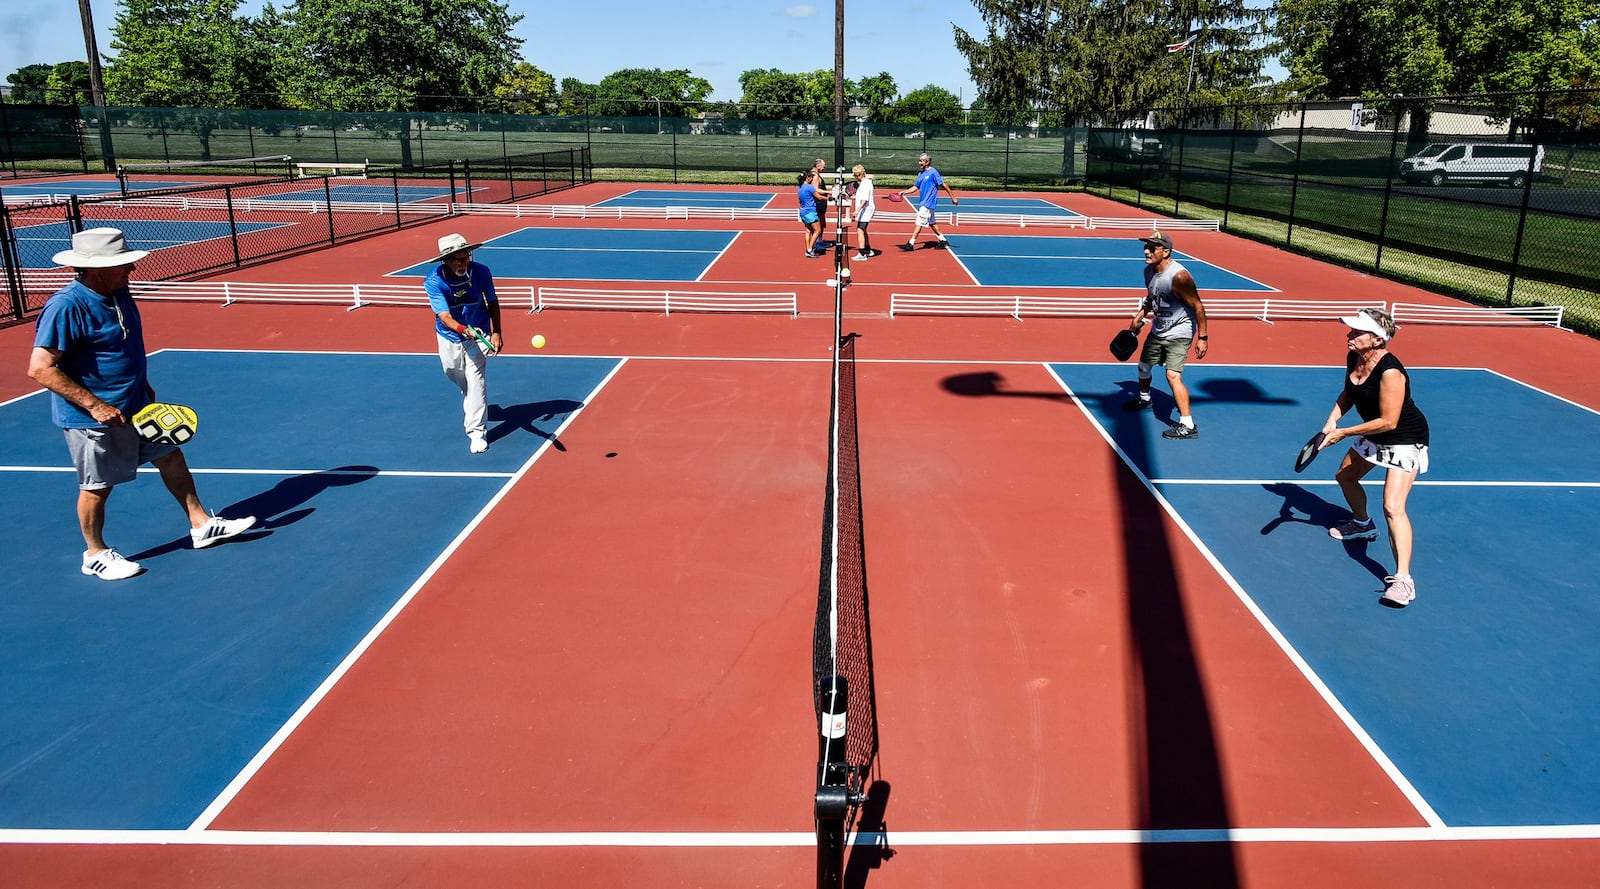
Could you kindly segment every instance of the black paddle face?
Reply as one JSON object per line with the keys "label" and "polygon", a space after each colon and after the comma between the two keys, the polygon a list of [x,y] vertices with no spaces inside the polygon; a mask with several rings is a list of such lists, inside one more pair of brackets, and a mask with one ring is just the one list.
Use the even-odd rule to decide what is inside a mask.
{"label": "black paddle face", "polygon": [[1320,431],[1310,439],[1300,450],[1296,458],[1294,466],[1295,472],[1300,473],[1313,462],[1319,452],[1325,436]]}
{"label": "black paddle face", "polygon": [[1131,330],[1123,328],[1109,344],[1110,353],[1119,361],[1127,361],[1138,348],[1138,335]]}

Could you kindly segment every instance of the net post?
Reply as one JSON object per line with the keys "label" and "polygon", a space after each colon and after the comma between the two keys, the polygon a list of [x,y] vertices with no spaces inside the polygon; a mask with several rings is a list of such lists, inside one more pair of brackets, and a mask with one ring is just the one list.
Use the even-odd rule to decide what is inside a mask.
{"label": "net post", "polygon": [[838,889],[842,886],[845,857],[847,821],[852,804],[848,764],[846,760],[848,693],[848,683],[844,676],[832,675],[819,679],[817,690],[820,717],[818,781],[815,798],[815,812],[817,855],[817,889]]}

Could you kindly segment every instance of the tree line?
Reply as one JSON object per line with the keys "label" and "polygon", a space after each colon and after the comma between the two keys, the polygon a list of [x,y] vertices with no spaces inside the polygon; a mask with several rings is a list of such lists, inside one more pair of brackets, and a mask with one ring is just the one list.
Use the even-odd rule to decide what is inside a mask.
{"label": "tree line", "polygon": [[[904,93],[888,72],[845,81],[847,102],[868,120],[912,124],[1120,123],[1134,109],[1216,107],[1293,99],[1384,97],[1600,88],[1600,7],[1591,0],[1386,0],[972,0],[984,23],[983,34],[953,27],[951,37],[979,90],[971,109],[945,89],[930,84]],[[833,71],[746,70],[738,102],[712,102],[710,83],[687,70],[623,68],[592,84],[570,77],[559,80],[522,56],[522,42],[511,30],[522,18],[498,0],[291,0],[282,9],[269,2],[256,16],[240,15],[241,0],[120,0],[104,75],[106,105],[139,107],[300,109],[357,112],[502,112],[515,114],[692,117],[705,113],[765,120],[832,120]],[[79,103],[89,90],[86,62],[26,66],[10,75],[13,102]],[[1275,58],[1289,75],[1273,82],[1262,71]]]}

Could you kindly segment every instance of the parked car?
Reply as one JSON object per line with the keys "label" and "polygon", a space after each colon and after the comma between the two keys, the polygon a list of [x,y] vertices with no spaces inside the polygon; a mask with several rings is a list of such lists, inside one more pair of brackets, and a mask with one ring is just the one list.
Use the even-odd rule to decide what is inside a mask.
{"label": "parked car", "polygon": [[1544,154],[1543,145],[1501,143],[1432,143],[1400,162],[1400,176],[1408,182],[1425,182],[1430,185],[1441,186],[1451,181],[1474,182],[1496,182],[1513,187],[1524,187],[1530,176],[1540,171]]}
{"label": "parked car", "polygon": [[1163,147],[1160,138],[1150,131],[1122,129],[1090,129],[1086,152],[1089,156],[1130,161],[1158,162],[1162,159]]}

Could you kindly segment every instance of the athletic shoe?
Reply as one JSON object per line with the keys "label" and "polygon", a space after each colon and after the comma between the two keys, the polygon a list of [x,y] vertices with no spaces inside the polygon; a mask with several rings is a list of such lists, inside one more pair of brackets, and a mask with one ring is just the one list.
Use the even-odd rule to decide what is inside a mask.
{"label": "athletic shoe", "polygon": [[811,259],[819,258],[824,255],[822,252],[812,251],[808,251],[804,254],[806,258]]}
{"label": "athletic shoe", "polygon": [[114,549],[109,548],[94,554],[84,553],[81,568],[83,574],[97,577],[103,580],[112,581],[130,578],[140,573],[141,567],[138,563],[126,558]]}
{"label": "athletic shoe", "polygon": [[1380,602],[1388,607],[1403,608],[1416,598],[1416,593],[1413,579],[1409,576],[1388,576],[1384,578],[1386,587]]}
{"label": "athletic shoe", "polygon": [[469,436],[469,449],[472,454],[480,454],[486,452],[488,448],[488,443],[486,437],[483,433],[471,433]]}
{"label": "athletic shoe", "polygon": [[1379,536],[1374,520],[1370,519],[1365,522],[1358,522],[1352,519],[1328,529],[1329,536],[1338,540],[1374,540]]}
{"label": "athletic shoe", "polygon": [[916,244],[913,242],[909,242],[904,244],[896,245],[903,251],[909,252],[916,249]]}
{"label": "athletic shoe", "polygon": [[936,241],[936,247],[939,249],[948,249],[948,242],[947,238],[941,237]]}
{"label": "athletic shoe", "polygon": [[255,525],[257,519],[253,516],[236,519],[225,519],[213,514],[202,526],[191,530],[191,539],[195,549],[204,548],[242,533]]}
{"label": "athletic shoe", "polygon": [[1197,426],[1186,426],[1180,423],[1169,428],[1162,433],[1164,438],[1175,440],[1188,440],[1197,439],[1199,434]]}
{"label": "athletic shoe", "polygon": [[856,261],[864,261],[870,259],[874,254],[870,253],[858,252],[851,257]]}
{"label": "athletic shoe", "polygon": [[1123,410],[1133,412],[1152,409],[1153,403],[1152,399],[1136,397],[1124,403]]}

